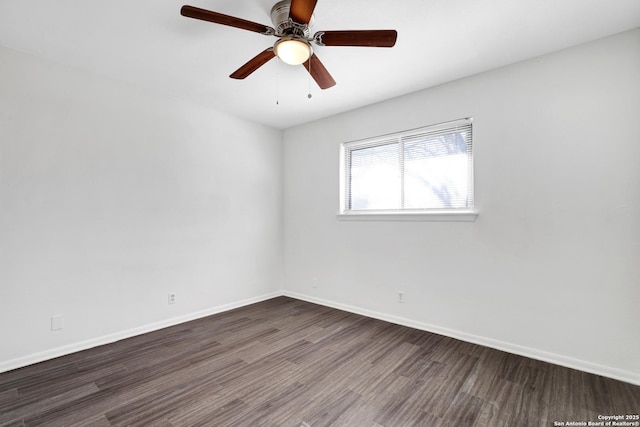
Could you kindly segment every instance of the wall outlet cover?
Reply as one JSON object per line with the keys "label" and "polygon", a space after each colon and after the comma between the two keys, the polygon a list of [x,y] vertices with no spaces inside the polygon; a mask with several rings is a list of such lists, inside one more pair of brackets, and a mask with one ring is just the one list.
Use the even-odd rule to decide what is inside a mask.
{"label": "wall outlet cover", "polygon": [[54,331],[63,329],[64,325],[64,315],[59,314],[61,315],[52,315],[51,318],[51,331]]}

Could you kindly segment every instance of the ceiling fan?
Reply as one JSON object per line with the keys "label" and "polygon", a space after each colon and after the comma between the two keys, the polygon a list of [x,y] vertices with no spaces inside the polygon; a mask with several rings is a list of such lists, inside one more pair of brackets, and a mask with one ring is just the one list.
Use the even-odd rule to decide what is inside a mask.
{"label": "ceiling fan", "polygon": [[208,10],[186,5],[181,8],[181,15],[188,17],[277,37],[275,44],[257,55],[229,76],[235,79],[244,79],[276,56],[286,63],[292,65],[303,65],[321,89],[326,89],[336,85],[335,81],[314,52],[311,43],[321,46],[394,47],[398,33],[394,30],[364,30],[318,31],[311,38],[310,31],[313,24],[313,12],[318,0],[281,0],[273,6],[271,12],[271,18],[275,28],[254,22]]}

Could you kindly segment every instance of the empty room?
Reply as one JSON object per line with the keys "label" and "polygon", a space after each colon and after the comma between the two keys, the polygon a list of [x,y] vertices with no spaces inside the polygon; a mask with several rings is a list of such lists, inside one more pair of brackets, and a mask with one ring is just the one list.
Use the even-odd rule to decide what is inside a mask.
{"label": "empty room", "polygon": [[636,0],[410,0],[395,2],[352,0],[182,0],[0,0],[0,426],[349,426],[362,427],[451,426],[640,426],[640,2]]}

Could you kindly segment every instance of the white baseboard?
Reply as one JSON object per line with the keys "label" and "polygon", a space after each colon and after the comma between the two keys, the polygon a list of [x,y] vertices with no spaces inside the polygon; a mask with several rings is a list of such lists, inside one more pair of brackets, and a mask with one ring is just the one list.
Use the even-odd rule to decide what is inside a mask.
{"label": "white baseboard", "polygon": [[603,376],[640,386],[640,374],[565,356],[515,344],[437,326],[374,311],[289,291],[283,291],[283,295],[293,298],[373,318],[412,328],[434,333],[507,352],[594,374]]}
{"label": "white baseboard", "polygon": [[275,292],[223,305],[127,330],[80,342],[6,361],[0,362],[0,373],[69,354],[161,329],[259,302],[280,296],[285,296],[397,324],[446,336],[468,342],[523,356],[607,377],[640,386],[640,374],[540,350],[502,341],[415,321],[408,319],[298,293],[289,291]]}
{"label": "white baseboard", "polygon": [[185,315],[168,319],[96,338],[79,342],[45,351],[6,361],[0,362],[0,373],[48,360],[80,351],[115,342],[121,340],[201,318],[277,297],[282,295],[281,291],[271,293],[235,302],[192,313]]}

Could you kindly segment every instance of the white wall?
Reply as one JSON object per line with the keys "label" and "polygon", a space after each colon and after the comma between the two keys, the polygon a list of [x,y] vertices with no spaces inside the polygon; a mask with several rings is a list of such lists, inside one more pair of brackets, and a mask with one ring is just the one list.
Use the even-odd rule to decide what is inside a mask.
{"label": "white wall", "polygon": [[[282,275],[282,134],[278,131],[216,112],[148,95],[122,84],[0,47],[0,257],[0,371],[261,298],[280,292]],[[50,315],[63,313],[66,325],[62,331],[50,332]],[[167,305],[167,292],[177,292],[177,304]]]}
{"label": "white wall", "polygon": [[[281,132],[212,111],[143,93],[126,85],[0,47],[0,371],[280,293],[283,246],[286,293],[639,383],[640,216],[640,29],[288,130],[282,151]],[[468,116],[474,116],[477,200],[480,216],[475,223],[339,222],[335,216],[338,209],[338,146],[342,142]],[[65,329],[51,333],[50,315],[65,314]],[[178,304],[167,305],[168,291],[177,291]],[[405,291],[406,303],[396,303],[396,291]]]}
{"label": "white wall", "polygon": [[[353,310],[551,361],[640,383],[640,195],[640,30],[629,32],[291,129],[284,134],[285,289],[289,295]],[[341,222],[336,219],[339,203],[339,143],[470,116],[474,118],[476,198],[480,216],[474,223],[411,222]],[[405,304],[396,303],[397,290],[405,291]]]}

